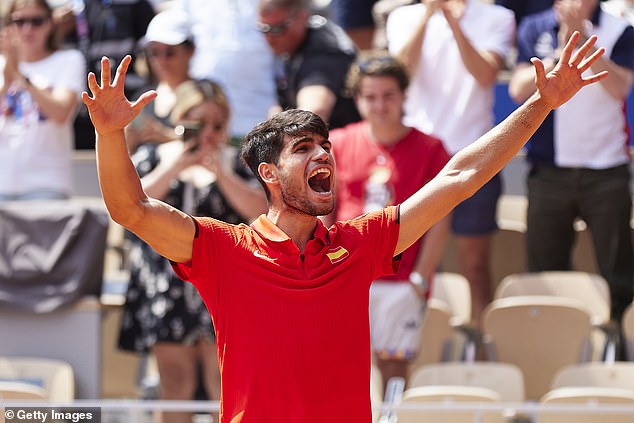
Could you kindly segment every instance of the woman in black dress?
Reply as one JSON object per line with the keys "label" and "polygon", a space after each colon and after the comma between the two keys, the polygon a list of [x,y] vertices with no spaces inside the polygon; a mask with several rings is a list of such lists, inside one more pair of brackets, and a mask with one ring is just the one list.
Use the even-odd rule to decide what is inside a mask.
{"label": "woman in black dress", "polygon": [[[210,80],[184,82],[176,91],[176,99],[171,116],[179,134],[184,134],[184,138],[169,143],[140,145],[132,157],[147,193],[193,215],[208,216],[231,223],[248,222],[267,210],[265,196],[254,177],[241,165],[236,149],[228,145],[229,105],[221,88]],[[204,371],[204,385],[210,399],[219,399],[220,384],[212,321],[197,291],[192,285],[177,278],[168,261],[139,240],[133,240],[130,255],[131,274],[122,321],[119,344],[121,348],[140,352],[152,351],[156,357],[160,379],[160,399],[192,400],[197,385],[199,365]],[[168,413],[170,422],[191,421],[190,413]]]}

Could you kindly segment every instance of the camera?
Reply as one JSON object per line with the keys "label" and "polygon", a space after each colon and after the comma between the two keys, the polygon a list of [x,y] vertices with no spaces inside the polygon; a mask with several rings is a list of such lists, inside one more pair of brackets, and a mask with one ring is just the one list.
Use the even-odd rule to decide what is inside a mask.
{"label": "camera", "polygon": [[191,151],[193,152],[197,150],[199,146],[199,138],[200,132],[202,128],[202,123],[199,121],[188,121],[177,125],[174,129],[175,134],[185,142],[187,146],[192,145]]}

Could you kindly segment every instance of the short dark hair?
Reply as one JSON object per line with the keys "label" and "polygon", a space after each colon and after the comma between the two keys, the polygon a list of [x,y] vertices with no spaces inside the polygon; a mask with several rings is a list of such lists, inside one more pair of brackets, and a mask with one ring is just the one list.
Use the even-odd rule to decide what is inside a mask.
{"label": "short dark hair", "polygon": [[270,194],[266,185],[259,175],[258,169],[259,163],[267,163],[278,164],[281,151],[284,145],[284,136],[295,136],[308,133],[318,135],[327,139],[329,134],[327,125],[319,116],[312,112],[296,109],[291,109],[276,114],[269,119],[256,125],[243,139],[240,156],[243,161],[251,170],[263,186],[268,199]]}
{"label": "short dark hair", "polygon": [[396,58],[388,54],[382,53],[373,53],[362,58],[351,65],[346,82],[346,87],[349,95],[354,96],[359,93],[359,86],[362,78],[367,76],[384,77],[390,77],[396,80],[401,90],[405,92],[409,84],[409,78],[407,70],[404,64]]}

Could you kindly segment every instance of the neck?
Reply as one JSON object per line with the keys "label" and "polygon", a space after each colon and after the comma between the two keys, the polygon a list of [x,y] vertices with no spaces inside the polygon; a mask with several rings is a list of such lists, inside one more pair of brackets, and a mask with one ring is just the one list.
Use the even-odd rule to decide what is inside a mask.
{"label": "neck", "polygon": [[289,236],[289,237],[299,249],[300,251],[304,251],[307,243],[312,237],[317,224],[317,217],[303,213],[297,210],[270,208],[267,214],[268,219]]}
{"label": "neck", "polygon": [[173,91],[181,84],[191,79],[190,78],[187,74],[183,75],[172,77],[167,78],[166,77],[164,81],[159,82],[158,86],[159,85],[165,84],[166,85]]}
{"label": "neck", "polygon": [[399,121],[398,123],[390,124],[373,124],[367,121],[367,128],[368,134],[372,140],[380,144],[387,145],[394,145],[404,137],[410,129],[410,128],[404,125]]}
{"label": "neck", "polygon": [[28,62],[35,62],[43,59],[49,56],[52,52],[47,49],[43,48],[41,49],[35,49],[23,50],[20,55],[21,61]]}

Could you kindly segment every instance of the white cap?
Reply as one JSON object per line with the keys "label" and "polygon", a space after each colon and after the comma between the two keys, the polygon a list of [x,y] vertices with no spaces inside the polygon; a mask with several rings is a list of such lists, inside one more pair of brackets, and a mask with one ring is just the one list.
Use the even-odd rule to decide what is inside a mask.
{"label": "white cap", "polygon": [[145,36],[143,40],[143,45],[152,42],[157,42],[169,45],[178,45],[188,40],[192,40],[193,36],[190,30],[188,19],[185,13],[176,9],[168,9],[155,15],[148,25]]}

